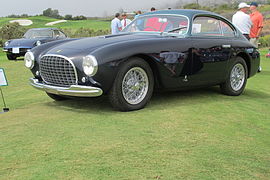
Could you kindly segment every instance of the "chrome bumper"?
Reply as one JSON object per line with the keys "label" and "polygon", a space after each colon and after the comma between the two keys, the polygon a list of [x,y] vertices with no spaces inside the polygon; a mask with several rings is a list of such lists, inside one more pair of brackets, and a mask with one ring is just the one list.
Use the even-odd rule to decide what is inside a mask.
{"label": "chrome bumper", "polygon": [[82,97],[94,97],[101,96],[103,93],[102,89],[95,87],[88,86],[72,85],[69,87],[62,87],[47,85],[39,82],[38,79],[32,78],[30,80],[30,84],[37,89],[45,91],[52,94],[69,96]]}

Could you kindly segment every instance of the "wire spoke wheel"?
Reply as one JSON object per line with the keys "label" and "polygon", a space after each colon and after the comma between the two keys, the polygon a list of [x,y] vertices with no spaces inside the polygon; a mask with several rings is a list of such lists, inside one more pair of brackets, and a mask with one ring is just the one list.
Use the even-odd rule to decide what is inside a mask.
{"label": "wire spoke wheel", "polygon": [[247,81],[248,74],[248,70],[247,65],[245,61],[242,57],[237,57],[235,61],[231,66],[227,77],[225,82],[220,85],[220,86],[222,93],[227,95],[234,96],[239,96],[244,91]]}
{"label": "wire spoke wheel", "polygon": [[243,65],[239,63],[237,64],[233,67],[233,68],[231,72],[230,79],[231,86],[234,91],[239,91],[242,87],[244,85],[245,79],[245,69]]}
{"label": "wire spoke wheel", "polygon": [[116,77],[113,85],[109,93],[109,98],[112,105],[115,108],[122,111],[127,111],[138,110],[144,108],[149,101],[153,93],[154,87],[154,78],[152,70],[149,64],[143,59],[136,57],[134,57],[122,64],[120,69]]}
{"label": "wire spoke wheel", "polygon": [[149,81],[148,77],[146,73],[142,68],[138,67],[134,67],[127,72],[123,79],[122,84],[122,93],[124,98],[128,103],[133,105],[135,104],[139,104],[145,97],[148,91],[149,85]]}

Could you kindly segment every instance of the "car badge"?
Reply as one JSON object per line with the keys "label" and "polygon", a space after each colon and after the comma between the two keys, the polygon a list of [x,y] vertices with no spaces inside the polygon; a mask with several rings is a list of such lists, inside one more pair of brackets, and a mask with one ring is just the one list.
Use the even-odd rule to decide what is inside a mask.
{"label": "car badge", "polygon": [[62,52],[62,50],[57,50],[57,54],[58,53]]}

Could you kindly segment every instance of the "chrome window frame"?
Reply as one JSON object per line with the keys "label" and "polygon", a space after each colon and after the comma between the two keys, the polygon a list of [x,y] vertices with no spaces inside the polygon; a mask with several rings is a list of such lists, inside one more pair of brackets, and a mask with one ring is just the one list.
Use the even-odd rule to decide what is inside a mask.
{"label": "chrome window frame", "polygon": [[[239,36],[238,32],[234,25],[229,22],[229,21],[222,17],[214,15],[208,14],[198,14],[194,16],[192,20],[192,25],[193,27],[194,20],[197,18],[201,17],[205,17],[212,18],[219,21],[219,27],[221,31],[221,36],[203,36],[192,34],[192,30],[191,28],[190,36],[193,37],[197,37],[204,38],[202,37],[215,38],[237,38],[235,37]],[[224,34],[222,26],[220,24],[221,22],[225,23],[233,30],[234,34],[234,36],[230,37],[228,37],[224,36]]]}
{"label": "chrome window frame", "polygon": [[165,33],[167,32],[151,31],[144,31],[128,32],[127,32],[122,31],[126,29],[130,27],[135,20],[140,19],[144,17],[155,16],[155,15],[158,16],[177,16],[186,18],[188,21],[187,30],[185,34],[171,33],[174,34],[178,34],[180,36],[186,36],[188,34],[190,27],[190,19],[189,17],[185,15],[173,14],[153,14],[149,15],[142,15],[139,17],[133,20],[129,25],[124,28],[121,32],[126,33],[142,33],[140,32],[145,33],[143,32],[148,33],[155,33],[159,34],[161,33]]}

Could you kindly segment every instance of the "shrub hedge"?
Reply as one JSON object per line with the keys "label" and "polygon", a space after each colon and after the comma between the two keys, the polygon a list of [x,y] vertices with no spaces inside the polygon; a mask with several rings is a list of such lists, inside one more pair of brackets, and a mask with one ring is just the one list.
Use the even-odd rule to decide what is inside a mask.
{"label": "shrub hedge", "polygon": [[270,35],[266,35],[266,36],[261,37],[259,41],[260,43],[260,47],[270,47]]}

